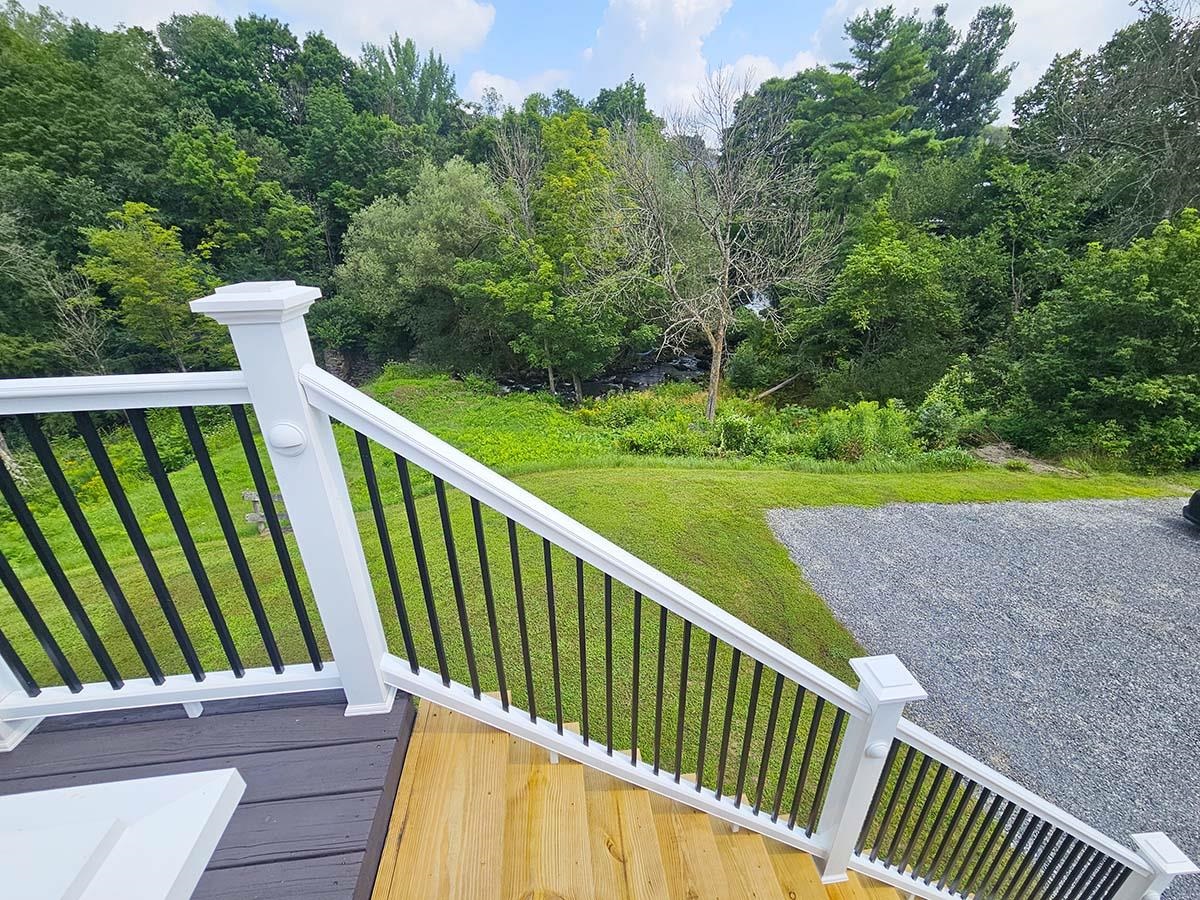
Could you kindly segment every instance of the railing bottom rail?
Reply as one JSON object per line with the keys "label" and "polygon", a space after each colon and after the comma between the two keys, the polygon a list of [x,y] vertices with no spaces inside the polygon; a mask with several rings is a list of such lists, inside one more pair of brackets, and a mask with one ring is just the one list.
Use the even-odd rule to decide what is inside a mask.
{"label": "railing bottom rail", "polygon": [[197,682],[189,675],[171,675],[159,686],[149,678],[129,679],[120,690],[114,690],[106,683],[87,683],[80,692],[73,693],[65,687],[48,687],[32,698],[19,691],[13,691],[0,699],[0,723],[11,723],[54,716],[230,699],[341,688],[341,680],[336,664],[327,662],[319,672],[306,664],[289,665],[280,675],[269,667],[247,669],[242,677],[236,677],[231,671],[209,672],[203,682]]}

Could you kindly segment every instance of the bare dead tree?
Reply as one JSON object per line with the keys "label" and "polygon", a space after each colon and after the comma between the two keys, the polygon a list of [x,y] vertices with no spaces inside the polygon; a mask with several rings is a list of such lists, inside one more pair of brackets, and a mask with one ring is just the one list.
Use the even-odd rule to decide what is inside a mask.
{"label": "bare dead tree", "polygon": [[64,273],[54,282],[55,310],[60,339],[66,358],[72,361],[73,372],[82,375],[103,375],[109,372],[107,347],[111,333],[110,316],[104,309],[87,281],[77,273]]}
{"label": "bare dead tree", "polygon": [[[614,179],[598,236],[600,267],[592,273],[585,290],[598,302],[622,302],[639,306],[642,314],[649,312],[663,324],[663,347],[676,349],[703,338],[712,353],[706,413],[710,422],[715,416],[728,335],[737,310],[752,298],[790,293],[818,294],[828,287],[839,228],[816,212],[813,173],[788,158],[788,134],[785,119],[755,121],[752,135],[737,115],[737,103],[751,88],[751,80],[714,71],[700,86],[692,108],[669,117],[665,136],[652,135],[631,124],[617,132],[613,152]],[[770,308],[765,318],[779,325]]]}
{"label": "bare dead tree", "polygon": [[533,236],[535,229],[532,199],[541,181],[544,158],[541,148],[532,134],[515,123],[504,123],[497,133],[491,165],[494,179],[504,201],[500,211],[506,227],[513,233],[528,237]]}

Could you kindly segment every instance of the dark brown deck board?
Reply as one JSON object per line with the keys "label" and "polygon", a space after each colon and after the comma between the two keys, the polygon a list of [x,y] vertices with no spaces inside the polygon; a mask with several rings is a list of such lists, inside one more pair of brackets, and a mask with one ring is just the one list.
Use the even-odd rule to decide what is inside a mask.
{"label": "dark brown deck board", "polygon": [[363,861],[363,854],[359,852],[238,868],[206,871],[192,896],[192,900],[324,900],[349,896]]}
{"label": "dark brown deck board", "polygon": [[346,717],[340,691],[205,703],[203,716],[190,720],[178,706],[63,717],[44,723],[12,752],[0,755],[0,795],[119,780],[225,768],[237,768],[248,786],[194,896],[200,898],[351,898],[358,881],[371,882],[378,864],[377,832],[386,827],[415,713],[409,698],[399,694],[390,715]]}

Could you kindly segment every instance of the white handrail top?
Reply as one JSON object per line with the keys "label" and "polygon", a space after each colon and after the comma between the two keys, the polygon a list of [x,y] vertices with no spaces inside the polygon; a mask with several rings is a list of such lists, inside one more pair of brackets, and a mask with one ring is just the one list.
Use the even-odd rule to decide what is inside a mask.
{"label": "white handrail top", "polygon": [[241,371],[26,378],[0,380],[0,415],[141,408],[216,405],[249,403],[251,398]]}
{"label": "white handrail top", "polygon": [[897,734],[900,739],[930,756],[946,764],[952,771],[961,773],[984,787],[1009,799],[1058,828],[1114,857],[1140,874],[1147,876],[1153,874],[1145,861],[1137,853],[1045,799],[1037,795],[990,767],[909,720],[902,717],[898,725]]}
{"label": "white handrail top", "polygon": [[305,365],[298,374],[310,403],[483,503],[613,577],[739,650],[851,713],[866,715],[869,711],[857,692],[841,681],[598,534],[462,452],[315,365]]}

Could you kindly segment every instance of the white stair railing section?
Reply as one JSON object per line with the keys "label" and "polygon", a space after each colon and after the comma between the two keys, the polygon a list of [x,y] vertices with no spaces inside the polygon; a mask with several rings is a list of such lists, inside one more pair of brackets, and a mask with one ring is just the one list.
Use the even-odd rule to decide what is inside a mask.
{"label": "white stair railing section", "polygon": [[[894,655],[852,660],[861,684],[855,690],[631,554],[315,365],[303,317],[320,292],[288,281],[231,285],[191,305],[230,329],[241,372],[0,381],[0,415],[252,403],[335,662],[162,677],[38,689],[11,648],[0,646],[0,749],[11,749],[45,716],[180,702],[193,714],[203,700],[336,686],[346,693],[348,715],[387,711],[397,689],[428,699],[580,762],[815,855],[825,881],[840,881],[853,869],[929,900],[971,896],[1039,900],[1155,900],[1173,877],[1198,870],[1162,833],[1134,835],[1135,851],[1108,837],[903,718],[905,704],[925,698],[924,690]],[[613,583],[633,591],[636,629],[643,601],[659,613],[653,756],[638,728],[637,676],[627,714],[635,747],[616,748],[596,734],[564,728],[558,666],[561,651],[551,623],[555,714],[534,710],[533,690],[526,690],[528,711],[504,690],[503,659],[495,652],[500,698],[480,690],[445,497],[446,486],[471,498],[493,643],[499,649],[479,513],[483,507],[507,519],[517,603],[522,603],[516,531],[523,528],[542,539],[551,611],[555,601],[550,575],[551,550],[573,557],[579,573],[579,634],[584,635],[584,567],[603,575],[609,615]],[[421,569],[423,591],[440,663],[436,671],[390,651],[330,417],[396,457],[418,566],[424,566],[407,466],[417,467],[433,477],[459,617],[457,622],[469,663],[471,684],[450,677],[428,575]],[[684,712],[700,705],[694,693],[685,701],[692,634],[707,635],[707,656],[694,779],[680,775]],[[669,623],[682,622],[684,650],[679,688],[664,683],[663,650]],[[659,758],[663,700],[669,691],[678,702],[677,746]],[[772,701],[757,778],[745,783],[751,746],[765,728],[757,713],[760,688]],[[745,722],[733,722],[741,663],[754,666]],[[612,729],[612,621],[606,617],[606,725]],[[521,629],[526,685],[533,687],[523,608]],[[732,660],[728,682],[714,677],[714,660]],[[588,654],[581,636],[577,663],[583,676]],[[407,640],[410,626],[400,597],[395,598]],[[711,736],[717,737],[719,760],[707,757]],[[786,686],[794,698],[790,714],[780,699]],[[781,770],[773,786],[766,774],[775,761]]]}

